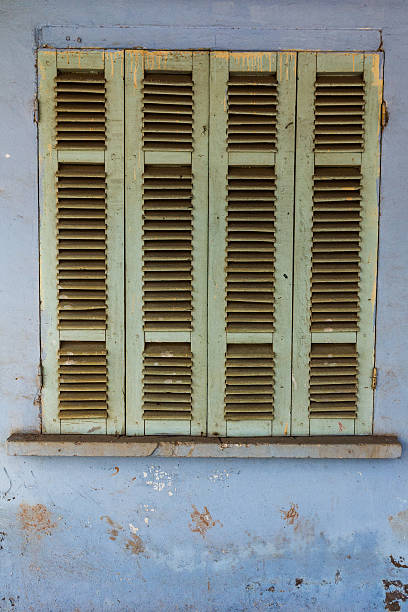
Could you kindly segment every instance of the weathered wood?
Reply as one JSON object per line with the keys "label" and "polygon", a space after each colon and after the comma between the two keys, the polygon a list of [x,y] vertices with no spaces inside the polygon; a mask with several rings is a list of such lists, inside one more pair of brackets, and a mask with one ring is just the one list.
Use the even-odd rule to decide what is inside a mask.
{"label": "weathered wood", "polygon": [[[372,432],[373,407],[373,391],[371,387],[371,377],[374,365],[376,281],[378,225],[380,119],[382,92],[382,54],[340,53],[299,53],[299,64],[296,169],[295,250],[294,308],[293,331],[293,406],[292,433],[316,435],[335,434],[368,434]],[[323,166],[334,168],[355,167],[361,169],[361,218],[359,230],[359,270],[358,331],[351,331],[327,330],[310,332],[311,294],[312,214],[313,208],[313,176],[315,169]],[[333,79],[336,73],[343,78],[345,74],[356,83],[363,77],[365,91],[363,141],[361,151],[338,151],[336,144],[328,151],[315,151],[314,132],[314,91],[317,72],[320,76],[328,73],[328,80]],[[309,418],[309,355],[312,343],[351,343],[357,345],[358,357],[357,396],[357,418]]]}
{"label": "weathered wood", "polygon": [[56,50],[39,50],[38,55],[38,90],[41,118],[38,128],[39,144],[39,188],[40,210],[40,298],[41,320],[41,357],[43,372],[42,407],[42,430],[47,433],[60,433],[60,422],[58,418],[58,358],[59,338],[57,324],[57,307],[58,303],[57,286],[57,268],[56,217],[57,210],[56,199],[56,176],[58,160],[55,144],[55,78],[57,73]]}
{"label": "weathered wood", "polygon": [[313,157],[314,117],[314,86],[316,71],[316,53],[298,53],[298,95],[297,118],[296,165],[296,189],[294,251],[293,349],[292,380],[292,424],[291,433],[297,435],[309,435],[308,397],[309,377],[309,357],[311,337],[310,330],[311,255],[312,233],[312,205],[314,161]]}
{"label": "weathered wood", "polygon": [[124,155],[124,100],[123,51],[105,51],[106,104],[106,128],[107,138],[105,156],[105,169],[107,177],[107,294],[108,320],[106,339],[108,375],[108,409],[107,434],[125,434],[124,359],[125,355],[124,346],[125,339],[124,328],[124,231],[124,185],[123,181]]}
{"label": "weathered wood", "polygon": [[172,437],[168,436],[136,437],[93,435],[50,435],[14,433],[7,440],[7,455],[24,456],[74,456],[95,457],[99,456],[122,457],[155,457],[195,458],[199,457],[234,458],[354,459],[396,459],[401,457],[402,447],[396,436],[339,436],[230,438]]}

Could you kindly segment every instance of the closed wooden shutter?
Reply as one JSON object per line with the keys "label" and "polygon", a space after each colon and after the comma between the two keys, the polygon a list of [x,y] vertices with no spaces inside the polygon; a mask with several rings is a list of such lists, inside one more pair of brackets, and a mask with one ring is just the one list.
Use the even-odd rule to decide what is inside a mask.
{"label": "closed wooden shutter", "polygon": [[376,275],[377,256],[380,114],[382,94],[382,54],[334,53],[300,53],[298,65],[295,237],[293,370],[293,434],[363,434],[372,432],[373,396],[371,381],[374,363]]}
{"label": "closed wooden shutter", "polygon": [[277,435],[288,433],[290,426],[290,388],[292,277],[292,247],[296,65],[296,53],[246,53],[214,52],[210,55],[209,256],[208,323],[209,327],[208,364],[208,411],[209,435]]}
{"label": "closed wooden shutter", "polygon": [[47,433],[123,433],[124,429],[123,261],[123,99],[122,52],[40,50],[38,56],[39,82],[39,152],[41,216],[40,235],[43,391],[43,431]]}
{"label": "closed wooden shutter", "polygon": [[127,51],[125,57],[126,141],[126,261],[127,422],[127,434],[179,434],[206,435],[207,355],[207,244],[208,190],[208,52]]}

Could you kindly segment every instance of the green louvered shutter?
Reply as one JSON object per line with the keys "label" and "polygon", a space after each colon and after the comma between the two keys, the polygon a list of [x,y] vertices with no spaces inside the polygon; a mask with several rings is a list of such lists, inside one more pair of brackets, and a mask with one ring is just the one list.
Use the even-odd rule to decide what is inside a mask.
{"label": "green louvered shutter", "polygon": [[373,401],[372,378],[374,363],[376,275],[377,258],[380,114],[382,95],[382,54],[310,53],[299,53],[297,117],[294,285],[293,396],[293,434],[367,434],[372,432]]}
{"label": "green louvered shutter", "polygon": [[39,100],[40,241],[41,323],[43,381],[42,402],[42,425],[44,433],[104,433],[115,434],[124,432],[123,269],[123,110],[123,52],[40,50],[38,54]]}
{"label": "green louvered shutter", "polygon": [[210,56],[209,230],[208,349],[208,413],[209,435],[247,436],[252,435],[282,435],[290,430],[290,389],[292,278],[292,251],[296,53],[247,53],[213,52]]}
{"label": "green louvered shutter", "polygon": [[206,435],[207,351],[207,252],[208,198],[208,52],[127,51],[125,57],[126,144],[126,297],[127,384],[127,435],[159,434]]}

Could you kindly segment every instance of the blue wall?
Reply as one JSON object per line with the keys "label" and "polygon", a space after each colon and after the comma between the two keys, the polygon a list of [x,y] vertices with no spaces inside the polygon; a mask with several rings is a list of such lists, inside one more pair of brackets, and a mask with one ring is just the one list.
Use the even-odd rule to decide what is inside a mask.
{"label": "blue wall", "polygon": [[[408,222],[407,191],[408,10],[404,0],[248,0],[190,1],[72,0],[0,0],[0,173],[1,232],[0,388],[0,610],[82,612],[96,610],[186,611],[303,610],[339,612],[408,609],[408,454],[398,461],[206,460],[15,458],[5,456],[4,441],[12,431],[37,431],[39,427],[36,374],[39,356],[36,133],[32,115],[35,86],[35,52],[37,28],[45,23],[69,28],[44,28],[37,35],[42,42],[65,44],[66,36],[83,38],[80,44],[105,43],[110,45],[268,49],[280,48],[377,49],[381,34],[385,52],[385,95],[391,117],[383,138],[377,357],[378,381],[375,410],[376,433],[398,433],[404,443],[408,438],[407,387]],[[118,24],[139,26],[135,28],[96,28]]]}

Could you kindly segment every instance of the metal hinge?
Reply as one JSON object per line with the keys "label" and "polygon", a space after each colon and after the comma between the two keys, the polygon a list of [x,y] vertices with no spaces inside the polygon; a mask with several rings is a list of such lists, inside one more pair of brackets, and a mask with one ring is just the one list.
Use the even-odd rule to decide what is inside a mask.
{"label": "metal hinge", "polygon": [[381,107],[381,126],[383,131],[388,122],[389,116],[387,106],[387,104],[385,100],[383,100]]}
{"label": "metal hinge", "polygon": [[376,389],[377,383],[377,369],[378,368],[374,367],[372,372],[371,383],[371,387],[373,390]]}
{"label": "metal hinge", "polygon": [[39,104],[38,97],[39,96],[35,95],[33,109],[33,122],[38,125],[39,121]]}
{"label": "metal hinge", "polygon": [[37,369],[37,386],[40,391],[41,392],[43,385],[43,369],[42,362],[40,362]]}

